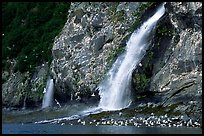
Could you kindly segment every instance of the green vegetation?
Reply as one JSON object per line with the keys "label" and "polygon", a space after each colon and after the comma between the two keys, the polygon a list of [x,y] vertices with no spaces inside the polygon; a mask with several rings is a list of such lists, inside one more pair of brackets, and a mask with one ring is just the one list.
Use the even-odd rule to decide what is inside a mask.
{"label": "green vegetation", "polygon": [[174,32],[175,31],[171,28],[169,28],[165,25],[158,25],[157,28],[157,33],[156,33],[158,37],[165,36],[173,36]]}
{"label": "green vegetation", "polygon": [[151,61],[152,63],[154,53],[151,51],[147,54],[146,61],[144,63],[144,67],[145,69],[149,69],[151,66]]}
{"label": "green vegetation", "polygon": [[[165,21],[161,23],[158,23],[157,27],[156,28],[155,37],[156,35],[155,39],[155,43],[154,48],[156,52],[162,52],[160,51],[164,48],[167,48],[168,44],[166,44],[170,42],[170,41],[165,43],[164,45],[164,40],[166,41],[174,36],[176,36],[179,40],[179,36],[176,35],[175,28],[169,23],[170,19],[169,21]],[[168,19],[167,17],[166,19]]]}
{"label": "green vegetation", "polygon": [[102,112],[101,112],[97,114],[90,114],[89,117],[90,118],[93,120],[94,119],[97,121],[102,120],[104,118],[108,118],[114,115],[113,114],[113,113],[117,113],[119,111],[104,111]]}
{"label": "green vegetation", "polygon": [[152,113],[154,113],[154,115],[159,116],[164,116],[166,114],[169,116],[173,115],[174,116],[181,115],[181,113],[177,111],[176,113],[174,110],[175,108],[179,106],[180,103],[175,103],[177,104],[173,104],[166,106],[161,106],[161,105],[153,107],[152,106],[150,107],[146,107],[148,106],[141,107],[130,109],[122,110],[124,114],[125,117],[132,117],[138,114],[143,114],[148,115]]}
{"label": "green vegetation", "polygon": [[125,12],[123,10],[121,11],[116,12],[112,15],[111,20],[115,25],[117,22],[120,22],[124,20],[124,18]]}
{"label": "green vegetation", "polygon": [[32,99],[37,101],[39,100],[42,100],[44,95],[43,92],[43,88],[47,87],[46,86],[46,84],[42,82],[43,83],[40,83],[36,89],[36,91],[34,95],[31,96],[35,97]]}
{"label": "green vegetation", "polygon": [[133,14],[133,15],[135,18],[135,20],[131,26],[128,30],[129,32],[133,32],[139,25],[141,21],[141,17],[144,13],[146,9],[156,3],[154,2],[146,2],[148,3],[141,4],[138,8]]}
{"label": "green vegetation", "polygon": [[[181,103],[174,103],[176,104],[172,104],[165,106],[160,105],[158,106],[149,106],[139,107],[133,108],[123,109],[119,111],[106,111],[96,114],[90,114],[88,117],[89,119],[99,121],[103,119],[107,119],[116,118],[114,119],[121,118],[127,118],[136,116],[141,114],[144,115],[151,115],[149,114],[154,113],[155,116],[164,116],[166,113],[169,116],[175,116],[180,115],[182,114],[178,111],[174,111]],[[122,117],[119,116],[119,112],[122,112]]]}
{"label": "green vegetation", "polygon": [[140,95],[136,96],[137,101],[138,100],[141,100],[147,97],[147,95],[141,95],[143,96]]}
{"label": "green vegetation", "polygon": [[135,80],[137,85],[137,89],[140,90],[144,90],[147,86],[149,84],[150,78],[149,78],[144,74],[140,74],[138,73],[133,76],[133,80]]}
{"label": "green vegetation", "polygon": [[112,52],[111,53],[107,59],[109,65],[112,65],[113,63],[117,58],[117,57],[125,51],[125,47],[120,47],[122,46],[118,47],[117,49]]}
{"label": "green vegetation", "polygon": [[117,9],[117,5],[118,6],[120,2],[110,2],[111,6],[109,12],[111,17],[112,16],[115,14],[115,13]]}
{"label": "green vegetation", "polygon": [[125,15],[125,11],[124,10],[118,11],[116,12],[118,6],[120,2],[116,2],[112,3],[112,6],[111,6],[109,11],[111,23],[112,21],[115,26],[118,22],[122,22],[125,18],[124,19]]}
{"label": "green vegetation", "polygon": [[[138,26],[140,21],[141,21],[141,17],[142,15],[148,7],[152,6],[155,2],[147,2],[142,4],[141,4],[138,8],[133,14],[135,17],[135,21],[131,27],[130,27],[128,31],[133,32],[137,26]],[[119,21],[123,21],[124,19],[124,15],[125,15],[124,11],[122,11],[116,12],[116,9],[119,3],[115,3],[110,10],[111,18],[112,22],[115,23]],[[124,47],[120,47],[118,48],[112,52],[111,53],[108,58],[107,60],[110,65],[115,61],[119,54],[122,54],[120,53],[124,52],[125,48]]]}
{"label": "green vegetation", "polygon": [[[166,48],[167,44],[165,41],[169,40],[170,37],[174,35],[175,31],[172,27],[167,20],[169,19],[166,16],[165,19],[158,23],[157,27],[156,25],[156,30],[154,40],[154,46],[149,48],[151,49],[149,50],[147,50],[147,52],[144,58],[141,63],[142,63],[142,71],[139,72],[133,75],[133,80],[135,84],[135,90],[140,91],[145,91],[149,85],[150,79],[152,75],[153,65],[154,65],[153,60],[154,62],[157,58],[156,59],[157,54],[155,53],[160,52],[164,52],[163,50]],[[141,18],[147,8],[156,3],[152,2],[148,2],[150,3],[143,4],[140,6],[134,14],[136,18],[135,21],[129,30],[132,31],[134,31],[136,27],[138,27],[139,24],[141,20]]]}
{"label": "green vegetation", "polygon": [[172,111],[180,104],[171,104],[173,105],[169,105],[165,107],[161,106],[154,107],[144,108],[142,112],[148,114],[153,113],[157,116],[159,116],[167,114],[168,116],[173,115],[179,115],[182,113]]}
{"label": "green vegetation", "polygon": [[2,49],[2,65],[3,69],[9,69],[8,65],[6,64],[6,60],[11,59],[16,59],[17,63],[15,67],[15,71],[19,71],[23,73],[27,71],[32,72],[37,65],[46,61],[50,63],[52,58],[51,55],[51,51],[53,44],[54,39],[59,33],[64,25],[67,18],[67,12],[70,6],[70,3],[48,2],[3,2],[2,5],[2,23],[3,27],[2,36],[2,40],[3,44]]}

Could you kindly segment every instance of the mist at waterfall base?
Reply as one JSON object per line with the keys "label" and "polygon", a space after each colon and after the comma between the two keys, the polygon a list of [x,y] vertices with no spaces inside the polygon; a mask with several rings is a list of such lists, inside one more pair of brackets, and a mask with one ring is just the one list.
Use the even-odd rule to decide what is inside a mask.
{"label": "mist at waterfall base", "polygon": [[79,111],[79,113],[74,115],[62,118],[47,120],[40,121],[34,123],[54,123],[60,120],[60,121],[65,120],[72,120],[87,116],[91,114],[95,114],[99,113],[103,111],[108,111],[119,110],[129,107],[132,101],[131,98],[131,78],[133,70],[134,70],[144,56],[147,50],[151,43],[151,40],[153,36],[154,29],[158,20],[162,17],[165,12],[165,6],[164,8],[165,3],[164,3],[159,6],[159,7],[154,15],[141,25],[141,27],[134,31],[131,36],[127,43],[125,52],[119,56],[112,66],[112,67],[109,71],[104,79],[99,85],[97,89],[99,89],[100,101],[97,107],[88,108],[87,110]]}

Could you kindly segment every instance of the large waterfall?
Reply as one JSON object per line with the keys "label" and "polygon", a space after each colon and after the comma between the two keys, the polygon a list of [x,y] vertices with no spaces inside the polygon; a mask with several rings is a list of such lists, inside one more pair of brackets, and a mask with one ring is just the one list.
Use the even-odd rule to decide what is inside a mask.
{"label": "large waterfall", "polygon": [[104,81],[100,84],[98,88],[100,91],[99,93],[101,97],[101,99],[98,107],[102,108],[104,110],[117,110],[128,107],[131,103],[131,81],[132,73],[136,66],[137,65],[138,65],[145,54],[146,50],[149,46],[151,42],[150,36],[152,35],[151,33],[155,27],[157,22],[162,16],[165,13],[164,2],[158,9],[155,14],[142,24],[140,28],[133,32],[128,42],[127,43],[126,49],[124,53],[120,55],[109,71]]}
{"label": "large waterfall", "polygon": [[[123,54],[120,55],[107,74],[106,78],[102,81],[98,87],[100,91],[99,93],[101,97],[98,107],[87,109],[89,110],[82,111],[78,114],[67,117],[49,120],[40,121],[34,123],[48,123],[55,122],[63,120],[70,120],[77,119],[81,117],[87,116],[90,114],[94,114],[99,113],[103,111],[115,110],[119,110],[128,107],[131,103],[131,79],[132,73],[133,71],[140,62],[143,57],[145,54],[146,50],[149,46],[151,43],[151,38],[152,32],[154,29],[158,20],[160,19],[165,12],[165,8],[164,7],[165,3],[163,3],[158,9],[154,15],[141,25],[142,26],[135,31],[134,31],[129,40],[127,43],[126,50]],[[52,88],[53,79],[50,87]]]}
{"label": "large waterfall", "polygon": [[46,108],[47,107],[52,106],[54,93],[54,84],[53,79],[49,79],[47,82],[47,83],[44,96],[43,99],[42,108]]}

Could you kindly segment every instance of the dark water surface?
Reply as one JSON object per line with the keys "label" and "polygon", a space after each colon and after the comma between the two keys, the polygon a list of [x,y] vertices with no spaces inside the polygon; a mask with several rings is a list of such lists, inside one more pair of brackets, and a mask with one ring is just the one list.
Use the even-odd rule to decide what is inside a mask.
{"label": "dark water surface", "polygon": [[[140,127],[128,125],[129,126],[124,126],[102,125],[102,119],[98,118],[107,114],[107,118],[103,117],[106,121],[111,119],[114,121],[121,120],[124,122],[130,118],[125,117],[125,111],[120,111],[123,112],[122,116],[119,116],[118,112],[104,113],[94,115],[92,118],[88,117],[81,117],[79,123],[78,119],[73,121],[65,120],[60,121],[62,118],[74,115],[80,115],[83,113],[79,111],[85,111],[95,106],[86,105],[82,104],[76,105],[66,106],[59,108],[52,107],[51,109],[41,110],[37,109],[33,110],[10,110],[12,111],[3,110],[2,115],[2,133],[5,134],[202,134],[202,129],[198,127],[197,128],[185,127],[144,127],[140,126]],[[56,123],[52,122],[42,124],[34,123],[40,121],[49,120],[57,119]],[[86,121],[86,126],[80,123]],[[94,123],[93,119],[100,119]],[[95,126],[100,122],[101,125]],[[91,121],[93,124],[89,125]]]}
{"label": "dark water surface", "polygon": [[69,125],[49,124],[2,124],[2,134],[202,134],[202,129],[200,128],[186,128],[178,127],[180,128],[170,127],[143,127],[125,126],[115,126],[103,125],[99,126],[89,125],[72,125],[74,126]]}

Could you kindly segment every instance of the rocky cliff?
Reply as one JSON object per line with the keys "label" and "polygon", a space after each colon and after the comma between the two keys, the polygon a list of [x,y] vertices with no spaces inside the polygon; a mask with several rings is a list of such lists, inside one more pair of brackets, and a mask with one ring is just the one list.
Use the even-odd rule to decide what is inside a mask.
{"label": "rocky cliff", "polygon": [[[54,80],[56,89],[55,93],[55,97],[59,102],[78,101],[84,102],[89,98],[98,101],[99,99],[96,88],[98,84],[103,78],[110,67],[119,54],[123,51],[129,36],[142,22],[146,18],[150,15],[157,4],[145,2],[122,2],[118,3],[114,2],[72,2],[68,15],[67,20],[62,31],[55,39],[52,51],[53,59],[50,68],[50,74]],[[151,46],[141,63],[135,70],[132,76],[132,87],[135,94],[135,104],[146,106],[161,106],[166,107],[174,105],[173,112],[179,112],[188,116],[197,119],[202,120],[202,87],[202,31],[202,2],[172,2],[166,4],[166,14],[159,23],[156,29],[152,47]],[[49,69],[46,63],[36,68],[36,72],[30,76],[27,74],[23,75],[19,73],[14,73],[11,69],[10,73],[3,71],[2,78],[7,80],[3,83],[2,90],[2,101],[4,106],[12,106],[30,104],[34,101],[37,102],[42,102],[42,93],[45,86]]]}
{"label": "rocky cliff", "polygon": [[179,110],[185,112],[189,116],[193,116],[198,119],[202,120],[202,3],[196,2],[185,2],[181,3],[170,3],[168,10],[169,16],[179,38],[177,43],[175,37],[173,37],[170,46],[171,51],[170,56],[163,67],[153,76],[151,84],[151,91],[158,91],[164,94],[164,100],[163,104],[175,103],[179,103],[179,106],[174,110]]}
{"label": "rocky cliff", "polygon": [[[159,34],[162,29],[165,33],[159,37],[161,38],[156,38],[156,42],[153,48],[149,50],[146,56],[142,62],[142,67],[138,68],[133,76],[133,87],[137,91],[136,93],[140,96],[137,101],[146,99],[146,106],[148,102],[148,104],[154,107],[159,105],[164,107],[168,107],[172,106],[171,112],[178,112],[183,115],[202,121],[202,53],[202,9],[202,3],[196,2],[174,2],[170,3],[167,3],[166,7],[167,11],[167,14],[164,19],[159,25],[161,29],[156,32],[156,35],[160,35]],[[141,80],[141,75],[145,75],[145,79]],[[144,87],[140,87],[143,82],[146,81]],[[147,65],[149,62],[150,59],[151,61],[150,65]],[[163,28],[167,28],[166,30]]]}
{"label": "rocky cliff", "polygon": [[119,54],[124,49],[126,37],[132,32],[127,30],[131,27],[137,18],[133,17],[136,10],[143,4],[149,4],[147,3],[141,3],[135,2],[125,3],[115,3],[110,2],[100,3],[96,2],[96,3],[83,2],[81,3],[72,3],[71,6],[68,17],[68,19],[60,35],[56,37],[52,51],[54,57],[51,66],[53,78],[55,79],[55,83],[57,91],[55,96],[58,96],[60,100],[67,100],[65,101],[87,98],[89,98],[94,92],[97,96],[96,88],[98,84],[103,78],[109,68]]}
{"label": "rocky cliff", "polygon": [[[200,3],[170,3],[168,6],[168,13],[170,20],[174,27],[175,33],[172,38],[169,46],[167,50],[164,55],[169,56],[168,59],[164,60],[164,64],[159,67],[158,65],[162,63],[162,61],[157,61],[153,68],[153,75],[151,79],[151,91],[163,92],[167,92],[169,94],[165,96],[170,98],[180,92],[183,93],[182,90],[185,90],[185,93],[190,95],[191,93],[197,96],[201,96],[202,92],[201,86],[202,80],[202,55],[201,57],[202,49],[202,31],[201,33],[202,27],[202,12],[201,14],[202,4]],[[164,46],[168,43],[165,43],[160,46]]]}
{"label": "rocky cliff", "polygon": [[12,62],[7,62],[12,64],[10,67],[9,71],[3,71],[2,74],[2,79],[6,80],[2,85],[2,106],[5,107],[19,107],[17,108],[35,107],[41,105],[41,104],[43,97],[43,91],[46,86],[46,82],[49,72],[49,67],[47,63],[43,64],[40,66],[36,67],[36,69],[34,73],[30,73],[28,72],[24,73],[16,72],[13,71],[15,63],[17,62],[13,61],[10,61]]}

